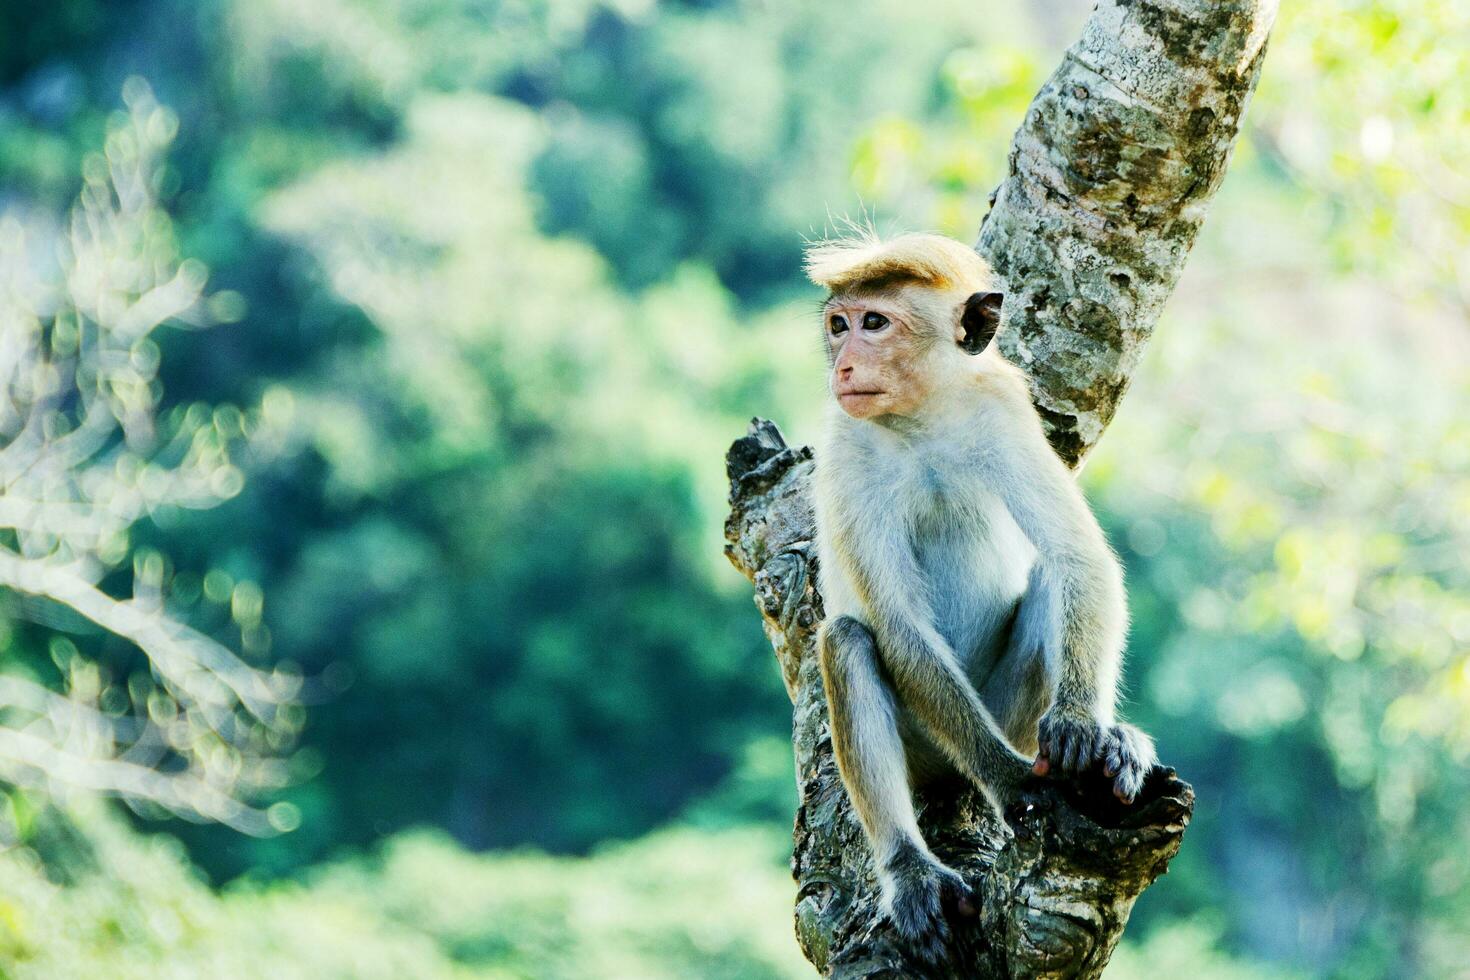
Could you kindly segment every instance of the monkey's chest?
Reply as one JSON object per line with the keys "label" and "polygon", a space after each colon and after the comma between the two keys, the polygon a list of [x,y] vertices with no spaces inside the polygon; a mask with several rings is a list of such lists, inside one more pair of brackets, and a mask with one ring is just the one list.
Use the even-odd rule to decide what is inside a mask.
{"label": "monkey's chest", "polygon": [[964,497],[948,491],[942,476],[931,476],[914,489],[925,505],[917,509],[912,541],[913,549],[936,620],[936,627],[965,659],[994,652],[1017,600],[1024,594],[1036,552],[998,496],[971,489]]}

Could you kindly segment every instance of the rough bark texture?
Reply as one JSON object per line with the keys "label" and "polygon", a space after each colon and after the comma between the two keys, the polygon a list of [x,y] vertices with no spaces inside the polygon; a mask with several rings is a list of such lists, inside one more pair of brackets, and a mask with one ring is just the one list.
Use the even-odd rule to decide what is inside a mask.
{"label": "rough bark texture", "polygon": [[996,192],[976,247],[1006,281],[1005,328],[998,341],[1009,360],[1026,369],[1055,448],[1070,465],[1079,463],[1110,421],[1225,173],[1240,122],[1258,77],[1276,7],[1275,0],[1103,0],[1033,102],[1012,144],[1008,175]]}
{"label": "rough bark texture", "polygon": [[[1058,453],[1075,467],[1110,421],[1222,177],[1259,71],[1275,9],[1275,0],[1101,0],[1077,42],[1034,100],[1012,146],[1009,175],[997,191],[977,246],[1008,284],[1002,350],[1032,378],[1033,394]],[[1167,868],[1192,813],[1193,791],[1169,769],[1156,768],[1133,807],[1114,801],[1104,778],[1072,784],[1038,781],[1003,821],[966,786],[932,792],[919,802],[925,837],[942,858],[979,885],[983,907],[974,926],[958,930],[948,963],[927,968],[915,961],[878,913],[869,851],[836,770],[814,641],[824,611],[815,584],[810,448],[789,448],[772,423],[758,420],[728,453],[732,512],[727,524],[727,555],[756,586],[756,600],[794,706],[794,743],[801,802],[795,826],[796,932],[803,951],[821,973],[837,977],[1099,977],[1140,893]]]}

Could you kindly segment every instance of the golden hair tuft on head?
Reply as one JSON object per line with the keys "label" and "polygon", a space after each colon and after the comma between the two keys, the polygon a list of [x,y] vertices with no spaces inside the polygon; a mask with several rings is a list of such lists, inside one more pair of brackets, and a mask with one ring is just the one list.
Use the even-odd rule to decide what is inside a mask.
{"label": "golden hair tuft on head", "polygon": [[978,291],[993,288],[994,276],[988,265],[972,248],[945,236],[928,233],[911,233],[885,240],[869,229],[859,229],[857,234],[846,238],[813,242],[805,249],[804,268],[811,281],[834,292],[847,292],[867,285],[880,286],[909,281],[944,289]]}

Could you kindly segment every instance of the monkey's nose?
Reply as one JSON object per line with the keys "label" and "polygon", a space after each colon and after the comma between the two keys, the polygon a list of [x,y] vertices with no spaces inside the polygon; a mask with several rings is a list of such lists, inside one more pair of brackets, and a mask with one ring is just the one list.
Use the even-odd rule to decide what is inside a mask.
{"label": "monkey's nose", "polygon": [[839,375],[842,381],[849,380],[853,372],[853,368],[849,366],[850,367],[843,367],[839,368]]}

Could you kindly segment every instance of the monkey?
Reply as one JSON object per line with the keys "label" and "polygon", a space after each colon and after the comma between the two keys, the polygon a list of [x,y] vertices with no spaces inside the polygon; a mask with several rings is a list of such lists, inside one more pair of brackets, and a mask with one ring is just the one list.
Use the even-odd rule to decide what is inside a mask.
{"label": "monkey", "polygon": [[923,955],[937,959],[949,939],[946,911],[974,915],[976,899],[961,875],[941,862],[924,842],[917,824],[912,790],[958,773],[1002,812],[1032,776],[1074,776],[1101,765],[1121,801],[1131,804],[1157,758],[1150,737],[1114,717],[1127,618],[1122,568],[1071,473],[1049,445],[1023,373],[995,345],[1004,299],[997,276],[974,250],[942,235],[908,234],[885,240],[867,231],[855,237],[811,244],[804,253],[807,276],[830,293],[822,307],[830,396],[813,479],[818,582],[827,616],[818,633],[818,650],[838,770],[872,848],[883,912]]}

